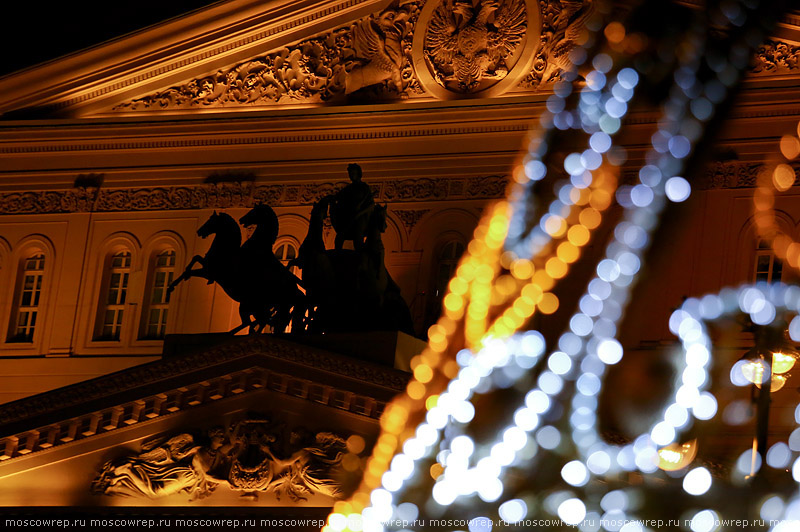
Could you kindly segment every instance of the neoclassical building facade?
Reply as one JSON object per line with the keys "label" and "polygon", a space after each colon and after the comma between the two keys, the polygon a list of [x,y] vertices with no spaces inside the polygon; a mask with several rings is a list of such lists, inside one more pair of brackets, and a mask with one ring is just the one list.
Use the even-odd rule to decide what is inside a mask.
{"label": "neoclassical building facade", "polygon": [[[166,288],[194,255],[203,255],[210,245],[196,231],[215,210],[239,218],[256,204],[269,204],[278,215],[279,233],[274,252],[284,263],[295,257],[306,235],[312,203],[346,185],[348,163],[359,163],[377,202],[388,207],[385,264],[409,305],[418,337],[437,319],[446,286],[485,206],[504,195],[532,127],[549,104],[553,86],[594,7],[592,1],[522,0],[455,2],[448,0],[231,0],[0,79],[0,364],[0,403],[8,403],[0,457],[24,487],[25,458],[38,468],[63,442],[93,458],[92,469],[109,448],[188,423],[182,409],[197,406],[217,415],[249,408],[244,391],[283,397],[295,419],[305,416],[306,402],[335,410],[343,425],[374,443],[381,405],[403,386],[403,373],[388,367],[366,372],[367,392],[357,394],[359,373],[344,362],[324,370],[318,354],[304,358],[278,340],[249,340],[244,351],[191,361],[183,370],[163,353],[165,335],[223,333],[239,324],[236,306],[219,287],[194,278],[169,296]],[[751,201],[758,173],[778,151],[781,135],[795,133],[800,115],[800,10],[784,16],[773,36],[760,49],[702,175],[690,176],[694,194],[681,220],[671,220],[676,236],[660,253],[631,308],[621,338],[633,361],[617,375],[621,382],[643,370],[648,354],[672,342],[667,319],[681,299],[749,280],[797,280],[756,237]],[[632,110],[624,139],[630,169],[640,162],[657,117],[653,110]],[[800,189],[794,185],[776,199],[779,227],[800,240]],[[299,395],[292,392],[292,379],[304,371],[316,372]],[[646,378],[622,393],[634,403],[649,385]],[[216,389],[235,409],[210,406]],[[125,370],[143,382],[141,390],[125,380]],[[39,411],[24,400],[42,392]],[[115,440],[103,425],[129,431]],[[333,247],[333,231],[324,227],[326,245]],[[295,365],[278,372],[280,359]],[[219,362],[221,370],[211,379],[211,367]],[[680,2],[699,10],[701,2]],[[123,396],[110,398],[116,385]]]}

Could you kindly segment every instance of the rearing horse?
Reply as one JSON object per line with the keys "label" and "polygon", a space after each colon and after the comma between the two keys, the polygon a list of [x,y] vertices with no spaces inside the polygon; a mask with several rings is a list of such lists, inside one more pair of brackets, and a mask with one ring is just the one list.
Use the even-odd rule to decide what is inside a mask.
{"label": "rearing horse", "polygon": [[[285,267],[275,258],[270,249],[268,253],[255,254],[249,251],[256,246],[241,246],[241,232],[239,226],[231,216],[214,211],[210,218],[196,232],[201,238],[216,235],[206,256],[195,255],[182,274],[169,285],[168,292],[172,292],[179,283],[193,277],[202,277],[210,283],[217,282],[229,297],[240,304],[238,312],[243,323],[230,332],[235,333],[248,326],[251,333],[262,331],[267,324],[271,325],[275,331],[283,331],[290,322],[290,310],[302,296],[295,283],[284,274]],[[278,264],[276,268],[269,260],[269,255]],[[193,269],[194,264],[200,264],[201,268]],[[296,280],[287,269],[286,273]]]}

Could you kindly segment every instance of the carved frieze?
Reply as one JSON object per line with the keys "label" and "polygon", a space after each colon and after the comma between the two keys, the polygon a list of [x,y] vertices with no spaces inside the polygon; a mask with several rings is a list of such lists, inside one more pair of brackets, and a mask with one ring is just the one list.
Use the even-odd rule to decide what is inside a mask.
{"label": "carved frieze", "polygon": [[411,36],[422,0],[395,0],[384,10],[316,37],[190,81],[185,84],[117,105],[114,110],[131,111],[220,107],[325,102],[366,88],[379,98],[395,98],[407,95],[407,91],[420,92],[410,61]]}
{"label": "carved frieze", "polygon": [[190,501],[208,497],[220,486],[226,486],[250,499],[257,498],[259,494],[273,493],[278,499],[285,495],[295,503],[317,493],[336,498],[342,497],[342,460],[347,450],[345,438],[332,432],[313,432],[303,427],[295,427],[288,434],[283,425],[272,421],[270,416],[252,416],[233,423],[228,428],[216,427],[198,436],[188,433],[147,441],[138,455],[121,457],[104,464],[91,486],[92,492],[99,495],[122,496],[156,499],[179,493],[189,494]]}
{"label": "carved frieze", "polygon": [[779,41],[772,40],[768,40],[757,50],[751,70],[751,74],[762,75],[770,75],[794,73],[800,68],[800,46],[794,45]]}
{"label": "carved frieze", "polygon": [[[255,204],[264,203],[274,206],[287,206],[310,205],[322,198],[335,192],[344,186],[343,182],[322,182],[274,185],[260,185],[246,181],[184,186],[156,187],[92,189],[77,189],[54,191],[0,193],[0,214],[33,214],[71,212],[111,212],[251,207]],[[404,202],[465,199],[489,199],[502,197],[509,178],[495,175],[475,178],[414,178],[389,180],[369,183],[376,201],[391,202]]]}
{"label": "carved frieze", "polygon": [[62,213],[85,212],[93,210],[97,194],[97,188],[80,188],[62,191],[35,191],[6,193],[0,194],[0,214],[51,213]]}

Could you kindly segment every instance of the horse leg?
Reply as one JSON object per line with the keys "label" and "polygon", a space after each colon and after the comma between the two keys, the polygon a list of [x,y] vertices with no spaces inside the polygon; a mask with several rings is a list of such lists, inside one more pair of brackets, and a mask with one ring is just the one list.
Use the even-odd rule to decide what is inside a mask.
{"label": "horse leg", "polygon": [[179,277],[178,277],[168,286],[167,293],[169,294],[182,282],[192,277],[199,277],[207,279],[209,285],[214,282],[207,270],[203,267],[193,270],[191,268],[191,263]]}
{"label": "horse leg", "polygon": [[250,312],[248,311],[240,304],[239,311],[240,319],[242,320],[242,324],[229,331],[230,334],[235,334],[242,330],[246,327],[251,327],[251,331],[252,333],[252,328],[255,321],[251,321],[250,316]]}
{"label": "horse leg", "polygon": [[310,319],[311,311],[309,303],[309,299],[307,295],[304,296],[299,290],[295,295],[291,321],[291,333],[298,333],[307,329],[307,325],[305,322],[307,311]]}

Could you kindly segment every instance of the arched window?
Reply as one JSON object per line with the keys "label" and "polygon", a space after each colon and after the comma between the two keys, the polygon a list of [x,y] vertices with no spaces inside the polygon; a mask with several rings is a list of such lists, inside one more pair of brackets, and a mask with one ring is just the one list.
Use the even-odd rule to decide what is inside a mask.
{"label": "arched window", "polygon": [[428,301],[425,326],[427,327],[435,323],[441,312],[442,301],[446,293],[448,284],[455,273],[459,260],[465,249],[463,242],[459,240],[451,240],[446,242],[440,247],[434,263],[431,296]]}
{"label": "arched window", "polygon": [[142,336],[146,339],[163,339],[166,332],[169,302],[169,296],[167,289],[173,280],[175,271],[176,253],[172,248],[161,252],[156,255],[152,264],[151,283],[145,311],[144,327]]}
{"label": "arched window", "polygon": [[124,313],[131,267],[131,253],[127,251],[120,251],[111,256],[108,264],[106,289],[102,298],[99,325],[95,340],[119,341],[123,325]]}
{"label": "arched window", "polygon": [[17,290],[16,305],[12,314],[12,322],[9,335],[9,342],[32,342],[38,315],[41,297],[45,263],[45,254],[37,253],[23,260],[21,266],[21,274]]}
{"label": "arched window", "polygon": [[756,249],[755,256],[755,266],[753,276],[754,281],[777,282],[782,279],[782,261],[776,257],[768,242],[759,239]]}
{"label": "arched window", "polygon": [[[274,253],[276,256],[284,266],[288,266],[289,262],[297,257],[298,250],[296,244],[290,240],[280,239],[276,243],[274,249]],[[298,275],[299,268],[293,266],[289,269],[296,275]]]}

